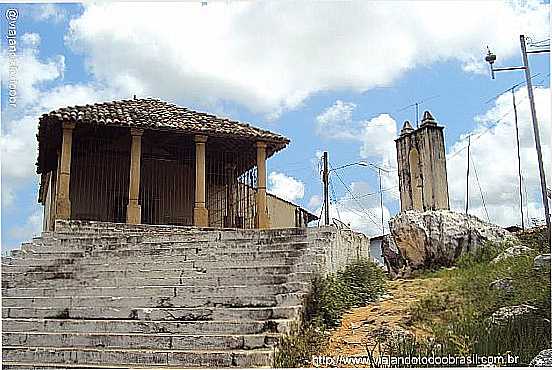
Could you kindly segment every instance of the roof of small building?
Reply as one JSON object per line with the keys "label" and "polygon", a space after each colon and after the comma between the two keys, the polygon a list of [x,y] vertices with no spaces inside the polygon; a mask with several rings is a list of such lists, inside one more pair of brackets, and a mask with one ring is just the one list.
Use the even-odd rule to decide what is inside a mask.
{"label": "roof of small building", "polygon": [[133,99],[74,106],[60,108],[45,114],[40,119],[40,125],[56,122],[73,122],[77,124],[91,124],[113,126],[118,126],[159,130],[177,130],[184,133],[199,134],[221,137],[239,137],[270,142],[276,145],[278,150],[286,146],[290,141],[284,136],[227,118],[218,117],[214,115],[195,111],[156,99],[150,98]]}

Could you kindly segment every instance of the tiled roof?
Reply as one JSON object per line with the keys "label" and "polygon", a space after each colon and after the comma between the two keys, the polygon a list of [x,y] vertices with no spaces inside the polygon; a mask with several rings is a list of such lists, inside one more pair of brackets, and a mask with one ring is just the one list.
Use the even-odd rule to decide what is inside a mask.
{"label": "tiled roof", "polygon": [[65,121],[74,122],[78,124],[90,124],[124,126],[158,130],[175,130],[192,134],[202,134],[221,137],[229,137],[268,141],[277,144],[281,149],[290,141],[281,135],[277,134],[226,118],[222,118],[209,114],[195,111],[156,99],[148,98],[107,102],[88,105],[60,108],[44,115],[40,119],[40,124]]}

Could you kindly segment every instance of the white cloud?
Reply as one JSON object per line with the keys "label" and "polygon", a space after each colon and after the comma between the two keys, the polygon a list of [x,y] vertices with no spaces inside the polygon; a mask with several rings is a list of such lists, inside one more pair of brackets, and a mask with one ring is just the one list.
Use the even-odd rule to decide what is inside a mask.
{"label": "white cloud", "polygon": [[324,137],[339,139],[354,139],[358,134],[358,128],[353,127],[352,114],[357,105],[353,103],[337,100],[333,105],[327,108],[320,114],[316,117],[317,125],[317,134]]}
{"label": "white cloud", "polygon": [[496,1],[476,2],[472,1],[438,2],[430,1],[360,2],[290,2],[251,2],[213,3],[203,7],[198,3],[109,3],[87,4],[82,15],[71,21],[67,42],[85,55],[90,70],[99,80],[119,89],[143,95],[154,95],[174,100],[183,99],[214,105],[221,100],[230,100],[273,117],[285,110],[296,108],[308,97],[320,91],[343,90],[364,91],[378,86],[391,84],[409,70],[445,60],[456,60],[468,71],[478,71],[475,60],[480,60],[488,44],[502,59],[519,53],[518,35],[522,33],[545,37],[549,24],[549,6],[534,1],[512,2]]}
{"label": "white cloud", "polygon": [[304,197],[304,183],[290,176],[277,172],[271,172],[268,177],[269,185],[268,191],[273,194],[283,199],[293,202]]}
{"label": "white cloud", "polygon": [[308,204],[308,208],[311,209],[315,209],[321,205],[322,203],[322,198],[318,195],[313,195],[309,200]]}
{"label": "white cloud", "polygon": [[34,4],[28,8],[33,18],[38,21],[49,21],[55,23],[59,23],[63,21],[67,18],[67,14],[64,9],[54,4]]}
{"label": "white cloud", "polygon": [[[496,100],[495,106],[484,114],[475,118],[477,127],[469,133],[473,135],[470,151],[484,196],[490,220],[504,226],[520,224],[518,170],[515,137],[515,129],[511,93],[505,93]],[[529,217],[543,220],[544,216],[540,188],[540,180],[537,163],[533,132],[526,87],[516,90],[520,136],[521,163],[528,199],[524,200],[524,208],[529,207]],[[468,141],[464,139],[454,144],[447,156],[447,167],[451,208],[461,211],[465,206],[465,198],[467,150],[458,151],[466,146]],[[550,186],[550,148],[550,88],[537,88],[534,93],[536,102],[543,156],[548,186]],[[470,212],[486,220],[486,216],[472,163],[469,188],[470,196]],[[522,196],[526,198],[525,189]],[[494,125],[499,120],[498,124]]]}
{"label": "white cloud", "polygon": [[16,239],[25,240],[29,240],[33,237],[40,234],[42,227],[42,213],[40,209],[32,213],[27,219],[24,224],[14,227],[10,230],[10,236]]}

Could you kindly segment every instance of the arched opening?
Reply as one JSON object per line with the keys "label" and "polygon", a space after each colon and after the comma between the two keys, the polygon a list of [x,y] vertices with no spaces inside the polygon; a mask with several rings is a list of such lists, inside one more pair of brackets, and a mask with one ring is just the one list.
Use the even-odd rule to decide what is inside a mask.
{"label": "arched opening", "polygon": [[423,185],[421,175],[420,167],[419,154],[416,148],[413,148],[409,154],[409,164],[411,180],[412,201],[412,205],[413,209],[423,211],[422,192]]}

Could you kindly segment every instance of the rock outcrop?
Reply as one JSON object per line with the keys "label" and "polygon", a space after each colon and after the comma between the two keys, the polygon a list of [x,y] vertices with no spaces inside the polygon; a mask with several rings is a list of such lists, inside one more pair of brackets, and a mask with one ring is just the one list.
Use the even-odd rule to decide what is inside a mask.
{"label": "rock outcrop", "polygon": [[527,254],[533,251],[533,249],[522,245],[517,245],[508,248],[501,253],[490,262],[494,264],[507,259]]}
{"label": "rock outcrop", "polygon": [[543,255],[539,255],[534,258],[534,268],[538,270],[546,268],[550,268],[551,264],[551,254],[541,254]]}
{"label": "rock outcrop", "polygon": [[552,367],[552,349],[545,349],[540,352],[531,362],[529,366],[536,367]]}
{"label": "rock outcrop", "polygon": [[484,246],[486,242],[502,240],[509,238],[516,240],[509,232],[495,225],[485,222],[474,216],[445,210],[438,210],[425,212],[407,211],[399,214],[389,221],[391,237],[401,256],[405,259],[408,266],[412,270],[442,266],[451,266],[457,258],[465,252],[474,251]]}

